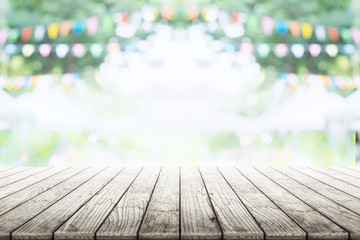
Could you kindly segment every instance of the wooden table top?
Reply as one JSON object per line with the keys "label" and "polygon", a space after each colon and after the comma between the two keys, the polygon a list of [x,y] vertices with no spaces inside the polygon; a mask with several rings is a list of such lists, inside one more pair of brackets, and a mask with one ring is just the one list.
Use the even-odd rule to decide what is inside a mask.
{"label": "wooden table top", "polygon": [[5,239],[21,240],[28,239],[199,239],[360,239],[360,168],[237,168],[233,167],[167,168],[130,167],[120,168],[63,168],[15,167],[13,168],[0,168],[0,240]]}

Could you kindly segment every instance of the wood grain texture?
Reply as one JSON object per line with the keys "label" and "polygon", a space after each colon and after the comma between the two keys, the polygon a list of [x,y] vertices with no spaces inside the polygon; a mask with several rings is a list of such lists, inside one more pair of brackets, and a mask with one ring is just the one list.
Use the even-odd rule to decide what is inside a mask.
{"label": "wood grain texture", "polygon": [[76,175],[56,186],[31,199],[11,210],[0,216],[0,240],[7,239],[5,240],[10,240],[10,233],[46,209],[53,204],[58,201],[71,192],[86,182],[95,175],[99,173],[103,169],[96,169],[92,168],[84,170],[81,175]]}
{"label": "wood grain texture", "polygon": [[273,169],[267,168],[263,168],[258,170],[260,171],[275,182],[300,199],[305,202],[313,208],[320,212],[325,216],[326,216],[338,225],[350,233],[351,239],[360,239],[360,215],[357,214],[345,208],[323,196],[319,194],[315,191],[299,183],[285,175]]}
{"label": "wood grain texture", "polygon": [[198,169],[193,167],[181,168],[181,235],[181,239],[221,239],[221,231],[215,214],[212,208],[209,198]]}
{"label": "wood grain texture", "polygon": [[331,186],[323,183],[304,174],[289,168],[285,169],[279,169],[278,171],[282,173],[300,183],[313,190],[336,203],[356,213],[360,213],[360,200],[351,195],[350,195]]}
{"label": "wood grain texture", "polygon": [[264,233],[244,205],[238,198],[217,169],[213,168],[201,167],[201,174],[208,192],[222,230],[224,239],[264,239]]}
{"label": "wood grain texture", "polygon": [[26,171],[21,171],[6,177],[2,178],[0,181],[0,189],[8,185],[19,181],[23,179],[28,178],[34,175],[43,171],[49,170],[51,168],[43,167],[33,167],[35,168],[31,168],[24,170]]}
{"label": "wood grain texture", "polygon": [[136,240],[141,221],[144,215],[146,207],[148,203],[160,172],[160,168],[146,168],[141,171],[139,175],[122,198],[116,205],[97,232],[95,237],[99,240],[108,240],[112,239],[123,240]]}
{"label": "wood grain texture", "polygon": [[308,239],[311,240],[320,239],[324,240],[333,239],[348,239],[348,233],[346,232],[337,225],[312,208],[280,186],[266,177],[262,174],[253,168],[238,168],[238,170],[279,207],[308,233]]}
{"label": "wood grain texture", "polygon": [[312,170],[314,169],[306,168],[297,168],[293,170],[295,170],[300,172],[319,181],[335,188],[360,199],[360,187],[357,187],[353,185],[347,183],[341,180],[337,179],[325,174]]}
{"label": "wood grain texture", "polygon": [[[10,195],[20,190],[30,186],[43,180],[53,175],[65,170],[65,168],[50,168],[50,169],[38,173],[29,177],[20,180],[16,182],[0,188],[0,199],[1,199],[5,197],[10,197]],[[1,213],[1,209],[0,207],[0,211]]]}
{"label": "wood grain texture", "polygon": [[[0,199],[0,215],[6,212],[20,204],[44,192],[65,180],[70,177],[80,172],[80,169],[68,169],[62,172],[62,168],[55,168],[48,171],[43,172],[36,175],[29,179],[25,179],[30,183],[34,181],[39,181],[38,177],[42,180],[20,190],[16,192],[14,192],[10,189],[11,194],[4,198]],[[14,185],[17,187],[18,183],[9,185],[10,188]],[[5,191],[1,190],[0,195],[4,195]]]}
{"label": "wood grain texture", "polygon": [[4,178],[20,172],[24,172],[31,169],[31,167],[15,167],[11,168],[5,169],[5,171],[0,172],[0,179],[3,179]]}
{"label": "wood grain texture", "polygon": [[234,168],[224,167],[219,169],[223,175],[247,208],[259,224],[266,234],[266,239],[285,239],[289,240],[296,239],[306,239],[306,232],[304,231],[278,207],[272,202],[247,179]]}
{"label": "wood grain texture", "polygon": [[350,169],[343,167],[331,167],[330,169],[343,173],[347,175],[349,175],[353,177],[359,178],[360,180],[360,172],[353,170],[355,169]]}
{"label": "wood grain texture", "polygon": [[355,185],[353,186],[360,187],[360,182],[359,178],[343,173],[336,170],[335,169],[318,167],[312,167],[311,169],[315,170],[316,171],[327,175],[345,182],[348,184]]}
{"label": "wood grain texture", "polygon": [[139,239],[167,239],[165,240],[179,239],[179,168],[164,168],[160,173],[159,179],[154,191],[146,212],[138,235]]}
{"label": "wood grain texture", "polygon": [[135,179],[141,170],[141,168],[125,168],[122,172],[113,179],[99,192],[59,228],[54,234],[54,239],[68,240],[81,239],[95,239],[95,233],[105,219]]}
{"label": "wood grain texture", "polygon": [[52,240],[53,234],[58,228],[74,214],[118,174],[123,169],[111,168],[107,168],[82,185],[49,207],[16,230],[12,234],[12,240],[29,239],[33,239]]}

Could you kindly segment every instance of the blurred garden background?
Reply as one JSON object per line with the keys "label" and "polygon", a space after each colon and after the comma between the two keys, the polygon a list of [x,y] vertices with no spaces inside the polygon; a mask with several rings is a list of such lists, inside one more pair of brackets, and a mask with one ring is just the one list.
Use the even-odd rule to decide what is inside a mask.
{"label": "blurred garden background", "polygon": [[1,0],[0,9],[0,166],[192,165],[318,166],[355,165],[360,153],[357,133],[360,129],[360,7],[359,0],[315,0],[306,2],[299,0],[150,0],[146,1],[134,0],[58,0],[54,1],[36,0]]}

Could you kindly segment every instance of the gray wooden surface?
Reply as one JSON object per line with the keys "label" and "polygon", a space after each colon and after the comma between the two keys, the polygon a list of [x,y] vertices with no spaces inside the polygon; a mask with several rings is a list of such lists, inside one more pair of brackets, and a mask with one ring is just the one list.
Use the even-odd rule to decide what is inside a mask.
{"label": "gray wooden surface", "polygon": [[27,168],[0,168],[0,240],[52,239],[83,239],[87,240],[134,239],[284,239],[360,239],[360,168],[269,168],[201,167],[169,168],[151,167],[139,168],[132,167],[118,168]]}

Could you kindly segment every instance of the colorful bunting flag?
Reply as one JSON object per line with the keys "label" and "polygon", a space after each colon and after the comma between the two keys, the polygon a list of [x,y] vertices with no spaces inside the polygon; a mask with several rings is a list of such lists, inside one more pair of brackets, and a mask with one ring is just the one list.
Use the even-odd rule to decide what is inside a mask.
{"label": "colorful bunting flag", "polygon": [[315,28],[315,34],[318,40],[321,41],[325,41],[326,39],[326,31],[324,27],[325,26],[320,25],[316,25]]}
{"label": "colorful bunting flag", "polygon": [[287,31],[287,26],[285,21],[283,20],[277,20],[276,22],[276,26],[279,34],[281,35],[285,35]]}
{"label": "colorful bunting flag", "polygon": [[59,25],[56,23],[53,23],[49,24],[47,31],[48,29],[48,37],[53,40],[57,38],[59,30]]}
{"label": "colorful bunting flag", "polygon": [[6,43],[9,36],[9,31],[10,33],[9,29],[3,29],[1,30],[0,31],[0,45],[4,45]]}
{"label": "colorful bunting flag", "polygon": [[295,37],[299,37],[301,33],[301,27],[299,23],[295,21],[292,21],[289,26],[290,28],[290,30],[293,36]]}
{"label": "colorful bunting flag", "polygon": [[273,31],[273,27],[274,23],[273,19],[269,17],[263,17],[261,20],[262,25],[263,29],[265,35],[271,35]]}
{"label": "colorful bunting flag", "polygon": [[328,30],[328,34],[331,40],[335,42],[337,42],[339,39],[339,32],[337,28],[333,27],[329,27]]}
{"label": "colorful bunting flag", "polygon": [[22,48],[22,52],[25,57],[29,57],[33,54],[35,50],[35,46],[31,44],[25,44]]}
{"label": "colorful bunting flag", "polygon": [[42,44],[40,45],[39,46],[39,51],[41,55],[41,56],[46,57],[48,57],[50,55],[51,49],[52,49],[50,44]]}
{"label": "colorful bunting flag", "polygon": [[69,21],[65,21],[61,23],[60,26],[60,35],[61,37],[65,37],[69,34],[71,27],[71,23]]}
{"label": "colorful bunting flag", "polygon": [[87,49],[86,49],[85,45],[81,44],[74,44],[72,48],[72,52],[74,56],[79,58],[83,57],[86,53]]}
{"label": "colorful bunting flag", "polygon": [[258,53],[260,57],[264,58],[267,57],[270,51],[270,46],[268,44],[262,43],[263,44],[258,44],[256,47]]}
{"label": "colorful bunting flag", "polygon": [[68,53],[70,49],[68,45],[66,44],[58,44],[60,45],[56,46],[56,49],[55,49],[57,57],[60,58],[64,58]]}
{"label": "colorful bunting flag", "polygon": [[84,26],[84,22],[81,20],[76,20],[73,26],[73,30],[75,35],[79,35],[83,32]]}
{"label": "colorful bunting flag", "polygon": [[360,45],[360,30],[358,29],[351,29],[351,33],[353,40],[356,45]]}
{"label": "colorful bunting flag", "polygon": [[280,58],[283,57],[285,57],[288,53],[288,46],[285,44],[277,44],[276,46],[275,44],[274,51],[275,55]]}
{"label": "colorful bunting flag", "polygon": [[31,27],[25,27],[21,32],[21,39],[24,43],[25,42],[29,41],[32,35],[33,31]]}
{"label": "colorful bunting flag", "polygon": [[337,55],[338,51],[338,47],[334,44],[328,44],[327,46],[326,44],[325,51],[327,52],[330,57],[335,57]]}
{"label": "colorful bunting flag", "polygon": [[34,33],[34,37],[35,41],[42,41],[44,37],[46,30],[45,26],[43,25],[40,25],[36,26]]}
{"label": "colorful bunting flag", "polygon": [[291,46],[291,50],[293,54],[296,58],[300,58],[303,57],[305,49],[305,47],[303,45],[299,44],[295,44]]}
{"label": "colorful bunting flag", "polygon": [[303,23],[301,26],[301,31],[304,39],[310,39],[312,37],[312,33],[313,29],[311,24],[307,23]]}
{"label": "colorful bunting flag", "polygon": [[310,44],[309,46],[309,50],[310,54],[312,57],[316,57],[319,56],[320,52],[321,52],[322,48],[320,44]]}
{"label": "colorful bunting flag", "polygon": [[96,34],[99,22],[99,19],[96,17],[91,17],[87,19],[86,23],[87,27],[88,35],[92,36]]}

